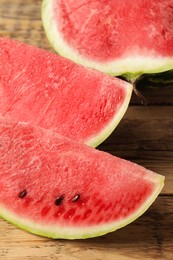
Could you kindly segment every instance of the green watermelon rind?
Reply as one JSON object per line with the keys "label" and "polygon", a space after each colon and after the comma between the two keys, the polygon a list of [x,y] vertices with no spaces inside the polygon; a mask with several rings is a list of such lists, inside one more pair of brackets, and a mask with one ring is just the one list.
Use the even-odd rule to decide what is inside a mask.
{"label": "green watermelon rind", "polygon": [[150,88],[168,87],[172,87],[173,81],[173,70],[170,70],[165,72],[154,74],[144,74],[139,77],[135,83],[137,87],[139,86],[141,88],[145,87]]}
{"label": "green watermelon rind", "polygon": [[161,191],[164,185],[164,177],[157,174],[156,177],[149,179],[155,183],[155,188],[152,193],[136,212],[127,218],[107,224],[98,226],[88,227],[82,228],[75,226],[72,228],[59,226],[55,227],[50,225],[50,226],[43,224],[43,225],[35,223],[31,221],[19,217],[14,213],[9,210],[4,206],[0,205],[0,217],[1,217],[9,222],[22,229],[34,234],[55,239],[67,239],[71,240],[76,239],[85,239],[104,235],[108,233],[112,232],[125,226],[129,224],[135,220],[143,214],[151,205],[155,200]]}
{"label": "green watermelon rind", "polygon": [[111,119],[109,123],[107,123],[105,127],[99,132],[94,136],[89,138],[85,143],[90,146],[95,147],[96,147],[109,137],[111,133],[112,133],[119,123],[123,117],[128,108],[132,93],[133,87],[131,84],[127,84],[126,82],[125,87],[125,97],[121,106],[115,114],[113,118]]}
{"label": "green watermelon rind", "polygon": [[142,55],[137,56],[132,53],[131,56],[120,58],[115,61],[109,62],[96,62],[91,59],[87,59],[86,57],[82,57],[76,50],[69,46],[65,40],[63,39],[63,35],[58,31],[56,22],[54,21],[53,14],[53,4],[54,0],[42,0],[42,21],[45,32],[50,43],[55,51],[61,55],[72,60],[77,63],[96,69],[110,75],[116,76],[123,75],[127,76],[128,80],[135,77],[135,78],[142,74],[147,73],[158,73],[166,71],[173,69],[173,57],[168,57],[156,56],[156,54],[151,52],[150,55],[147,49],[142,57]]}
{"label": "green watermelon rind", "polygon": [[[88,132],[86,127],[86,133],[81,137],[79,132],[78,136],[78,140],[83,142],[93,147],[97,146],[101,143],[112,133],[123,117],[129,105],[133,89],[133,85],[125,81],[120,80],[113,77],[108,77],[109,84],[112,84],[113,88],[113,95],[117,95],[116,96],[115,100],[111,99],[111,95],[112,91],[109,95],[108,92],[99,93],[98,97],[102,99],[97,98],[98,106],[91,117],[92,120],[87,121],[91,121],[91,129],[88,122]],[[97,78],[99,79],[101,84],[100,91],[103,84],[106,83],[106,75],[102,73],[96,71]],[[94,123],[93,116],[95,113],[103,118],[101,122],[96,122],[95,127],[92,127]],[[1,40],[3,45],[13,40],[2,38]],[[106,107],[107,105],[102,102],[106,99],[109,104],[110,101],[110,108]],[[109,117],[109,112],[113,103],[114,103],[114,107],[112,107],[113,113]],[[17,42],[15,43],[13,39],[14,44],[11,45],[16,45],[22,44],[24,48],[25,44]],[[22,115],[23,121],[27,121],[28,117]],[[33,47],[33,52],[35,47],[29,46],[26,45],[26,49],[29,47],[31,51]],[[94,76],[91,69],[88,73],[89,74],[91,70],[91,77]],[[102,107],[99,111],[99,102]],[[85,99],[86,103],[90,104],[90,102]],[[54,54],[58,59],[59,55]],[[38,49],[39,53],[42,49]],[[26,103],[26,110],[28,105]],[[59,120],[55,119],[56,115],[55,114],[54,119]],[[43,55],[44,53],[40,54]],[[84,113],[86,112],[82,111]],[[64,61],[67,62],[69,61]],[[79,69],[80,71],[80,66]],[[87,69],[86,72],[87,73]]]}

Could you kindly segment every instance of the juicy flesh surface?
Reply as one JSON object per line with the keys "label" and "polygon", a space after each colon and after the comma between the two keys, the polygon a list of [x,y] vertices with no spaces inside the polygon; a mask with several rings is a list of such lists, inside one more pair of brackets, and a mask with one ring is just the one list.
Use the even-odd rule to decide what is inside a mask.
{"label": "juicy flesh surface", "polygon": [[[85,145],[73,142],[50,131],[20,123],[11,122],[1,117],[0,120],[0,204],[11,212],[17,214],[20,218],[24,218],[40,224],[49,224],[54,225],[83,227],[112,222],[130,217],[146,200],[152,193],[155,188],[157,175],[147,170],[140,166],[94,149]],[[64,197],[60,205],[56,205],[55,200],[62,196]],[[80,195],[78,199],[74,202],[73,200],[76,195]],[[24,190],[26,194],[21,198],[19,197]]]}
{"label": "juicy flesh surface", "polygon": [[10,40],[0,38],[0,113],[4,116],[11,118],[17,121],[27,121],[47,129],[51,129],[67,137],[80,141],[85,141],[94,136],[106,126],[117,113],[123,104],[129,84],[91,69],[87,69],[59,56],[31,46]]}
{"label": "juicy flesh surface", "polygon": [[92,1],[88,0],[77,1],[73,0],[54,0],[54,17],[55,21],[58,21],[58,30],[60,30],[65,41],[82,55],[88,58],[97,60],[101,62],[114,60],[124,56],[146,55],[157,56],[173,56],[173,0],[115,0],[96,0]]}

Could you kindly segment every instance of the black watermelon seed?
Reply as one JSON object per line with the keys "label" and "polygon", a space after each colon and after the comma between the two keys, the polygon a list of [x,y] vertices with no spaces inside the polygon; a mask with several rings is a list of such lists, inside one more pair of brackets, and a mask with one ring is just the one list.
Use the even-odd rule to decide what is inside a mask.
{"label": "black watermelon seed", "polygon": [[64,196],[62,195],[60,196],[55,199],[55,205],[57,206],[61,205],[62,201],[64,200]]}
{"label": "black watermelon seed", "polygon": [[19,193],[19,198],[24,198],[27,194],[26,190],[24,190]]}
{"label": "black watermelon seed", "polygon": [[80,196],[80,194],[76,194],[72,200],[72,202],[75,202],[79,200]]}

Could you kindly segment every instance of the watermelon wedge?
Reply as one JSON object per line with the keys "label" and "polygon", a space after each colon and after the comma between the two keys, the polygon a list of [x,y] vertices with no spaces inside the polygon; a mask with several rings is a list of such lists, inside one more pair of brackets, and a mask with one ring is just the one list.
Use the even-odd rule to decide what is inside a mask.
{"label": "watermelon wedge", "polygon": [[109,136],[120,121],[124,114],[128,106],[132,91],[132,85],[113,77],[108,76],[95,70],[85,68],[57,55],[35,47],[9,39],[4,38],[0,38],[0,114],[17,121],[25,121],[49,129],[74,140],[84,142],[89,145],[96,146]]}
{"label": "watermelon wedge", "polygon": [[36,234],[53,238],[78,239],[99,236],[111,232],[128,224],[144,213],[157,197],[161,190],[164,184],[164,177],[135,164],[121,159],[100,151],[81,143],[77,143],[48,130],[36,126],[32,126],[26,123],[17,123],[0,117],[0,213],[1,217],[23,229]]}
{"label": "watermelon wedge", "polygon": [[60,54],[71,59],[76,62],[112,75],[118,75],[125,74],[128,79],[137,77],[139,74],[148,73],[155,73],[173,69],[173,0],[95,0],[91,1],[85,0],[80,1],[70,0],[43,0],[42,9],[42,18],[44,29],[49,40],[54,49]]}

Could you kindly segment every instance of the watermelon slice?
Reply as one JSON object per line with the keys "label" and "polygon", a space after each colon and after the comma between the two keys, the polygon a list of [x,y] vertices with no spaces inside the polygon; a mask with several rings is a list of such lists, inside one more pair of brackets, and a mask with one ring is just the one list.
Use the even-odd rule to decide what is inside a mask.
{"label": "watermelon slice", "polygon": [[27,231],[44,236],[55,238],[77,239],[98,236],[113,231],[126,225],[134,220],[147,210],[159,194],[163,186],[164,181],[164,177],[154,173],[140,166],[113,156],[104,152],[98,151],[93,148],[81,143],[77,143],[71,140],[61,136],[49,130],[24,123],[18,123],[10,121],[1,117],[0,120],[0,213],[1,217]]}
{"label": "watermelon slice", "polygon": [[2,115],[17,121],[26,121],[56,132],[69,138],[86,143],[92,146],[96,146],[102,142],[115,128],[123,116],[128,106],[132,91],[132,85],[121,80],[111,77],[92,69],[87,69],[57,55],[23,43],[8,39],[0,38],[0,112]]}
{"label": "watermelon slice", "polygon": [[126,74],[127,78],[136,77],[140,74],[145,73],[155,73],[173,69],[173,1],[171,0],[94,0],[90,1],[86,0],[79,1],[71,0],[43,0],[42,11],[42,15],[43,25],[48,38],[54,49],[63,56],[70,58],[76,62],[96,69],[112,75],[117,75]]}

